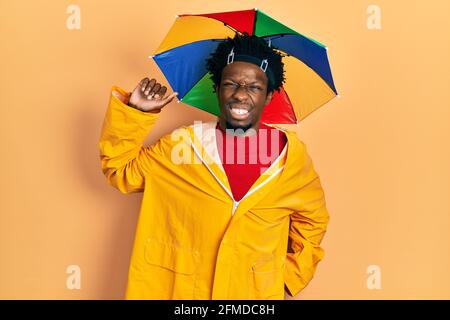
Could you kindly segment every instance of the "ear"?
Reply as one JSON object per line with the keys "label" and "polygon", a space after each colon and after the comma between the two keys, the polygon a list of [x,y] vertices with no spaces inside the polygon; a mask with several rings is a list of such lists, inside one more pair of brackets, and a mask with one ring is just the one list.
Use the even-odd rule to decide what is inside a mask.
{"label": "ear", "polygon": [[266,97],[265,104],[266,105],[270,103],[272,99],[274,91],[270,91],[267,95]]}

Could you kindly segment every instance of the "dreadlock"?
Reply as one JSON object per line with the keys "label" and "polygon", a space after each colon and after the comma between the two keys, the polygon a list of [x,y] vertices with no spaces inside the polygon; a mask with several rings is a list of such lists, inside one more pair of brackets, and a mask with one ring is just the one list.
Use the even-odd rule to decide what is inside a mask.
{"label": "dreadlock", "polygon": [[[274,81],[273,85],[269,80],[267,92],[270,92],[276,90],[279,92],[280,88],[285,80],[284,73],[284,65],[281,58],[286,55],[274,50],[276,47],[270,47],[264,39],[254,35],[249,35],[246,31],[242,35],[237,33],[233,39],[229,37],[224,41],[219,44],[215,52],[212,53],[206,62],[206,68],[211,74],[210,78],[217,87],[220,84],[223,68],[227,66],[227,59],[230,52],[233,49],[236,54],[247,54],[262,59],[267,59],[269,67],[271,68],[274,77]],[[213,90],[216,92],[214,87]]]}

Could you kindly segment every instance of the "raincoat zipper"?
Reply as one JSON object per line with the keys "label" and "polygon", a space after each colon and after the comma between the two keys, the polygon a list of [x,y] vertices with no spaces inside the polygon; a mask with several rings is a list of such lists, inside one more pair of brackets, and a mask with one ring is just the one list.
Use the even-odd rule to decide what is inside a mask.
{"label": "raincoat zipper", "polygon": [[[247,197],[252,194],[266,184],[274,177],[279,173],[281,172],[284,167],[284,165],[278,169],[268,178],[263,182],[260,184],[255,188],[249,192],[248,192],[238,201],[235,200],[233,195],[230,190],[228,190],[222,182],[215,174],[209,166],[204,160],[195,146],[191,139],[191,144],[196,154],[201,160],[213,176],[230,197],[233,201],[233,205],[231,215],[232,213],[232,217],[236,211],[238,207],[240,202]],[[274,162],[275,164],[279,159],[279,158]],[[282,151],[282,153],[280,155],[284,153]]]}

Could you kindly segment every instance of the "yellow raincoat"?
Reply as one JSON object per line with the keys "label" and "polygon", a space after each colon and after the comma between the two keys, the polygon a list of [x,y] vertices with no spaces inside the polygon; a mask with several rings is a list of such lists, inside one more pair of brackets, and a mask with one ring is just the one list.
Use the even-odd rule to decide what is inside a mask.
{"label": "yellow raincoat", "polygon": [[[143,142],[159,117],[158,113],[146,113],[130,107],[111,94],[99,143],[102,169],[109,183],[123,193],[144,192],[130,265],[126,299],[284,299],[285,285],[291,295],[295,295],[307,285],[324,253],[320,243],[325,233],[329,218],[320,181],[304,145],[293,132],[285,131],[288,141],[283,151],[270,168],[265,171],[240,201],[234,201],[227,178],[220,161],[215,140],[215,122],[198,123],[180,128],[162,137],[152,146],[144,147]],[[112,89],[129,98],[129,93],[114,85]]]}

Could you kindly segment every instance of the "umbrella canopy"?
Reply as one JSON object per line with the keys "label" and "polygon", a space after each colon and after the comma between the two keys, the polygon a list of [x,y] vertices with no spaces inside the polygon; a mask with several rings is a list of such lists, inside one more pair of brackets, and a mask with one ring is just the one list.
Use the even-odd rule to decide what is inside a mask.
{"label": "umbrella canopy", "polygon": [[217,96],[213,91],[213,82],[206,68],[206,61],[220,43],[229,37],[233,38],[236,32],[259,36],[270,43],[273,48],[286,55],[282,59],[284,64],[286,81],[279,92],[275,91],[271,102],[264,108],[261,121],[270,124],[295,124],[302,120],[308,115],[338,95],[334,85],[328,59],[326,46],[293,30],[270,17],[258,9],[205,14],[189,14],[179,15],[163,41],[152,57],[162,71],[173,90],[178,92],[178,96],[182,102],[216,115],[220,114]]}

